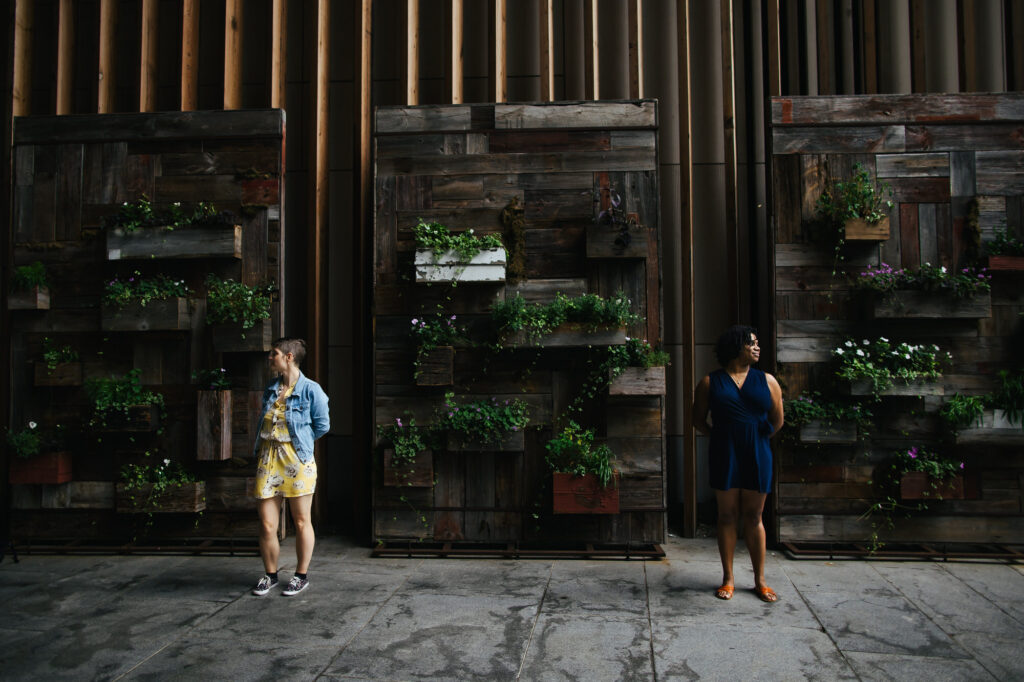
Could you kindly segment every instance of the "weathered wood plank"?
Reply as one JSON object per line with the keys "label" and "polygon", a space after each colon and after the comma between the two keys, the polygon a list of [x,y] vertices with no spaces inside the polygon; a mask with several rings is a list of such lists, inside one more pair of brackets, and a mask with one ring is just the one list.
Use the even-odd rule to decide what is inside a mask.
{"label": "weathered wood plank", "polygon": [[617,467],[622,474],[659,473],[663,472],[663,442],[660,437],[638,436],[610,437],[605,442],[612,451]]}
{"label": "weathered wood plank", "polygon": [[377,107],[376,113],[375,128],[377,134],[444,131],[449,130],[469,130],[473,128],[471,111],[469,107],[459,106],[389,107]]}
{"label": "weathered wood plank", "polygon": [[107,260],[122,260],[162,258],[172,259],[185,258],[214,258],[223,257],[240,259],[242,255],[242,226],[236,225],[223,228],[186,227],[175,229],[160,227],[139,228],[131,232],[118,228],[106,231]]}
{"label": "weathered wood plank", "polygon": [[378,159],[378,174],[391,175],[437,175],[444,176],[489,173],[548,173],[591,171],[634,171],[657,170],[656,155],[644,150],[617,151],[505,154],[484,154],[436,157],[424,156]]}
{"label": "weathered wood plank", "polygon": [[[934,516],[930,515],[899,519],[893,530],[882,534],[883,539],[890,542],[959,542],[976,543],[982,537],[988,542],[1024,543],[1024,525],[1015,517],[955,516]],[[806,515],[786,515],[779,518],[779,533],[781,541],[832,541],[843,542],[867,540],[872,532],[872,519],[858,516]]]}
{"label": "weathered wood plank", "polygon": [[80,237],[83,172],[83,146],[79,144],[67,144],[57,146],[56,192],[57,208],[56,214],[55,235],[57,240],[76,240]]}
{"label": "weathered wood plank", "polygon": [[[831,262],[832,255],[830,251],[818,245],[799,243],[777,243],[775,247],[775,267],[812,266],[819,266],[825,263]],[[857,251],[849,250],[844,255],[843,263],[849,266],[857,266],[878,265],[879,261],[877,251],[858,249]]]}
{"label": "weathered wood plank", "polygon": [[1018,149],[1024,147],[1024,127],[1017,123],[1000,124],[996,123],[987,123],[972,125],[929,125],[917,126],[908,125],[906,131],[906,148],[907,152],[918,151],[943,151],[972,153],[979,150],[995,150]]}
{"label": "weathered wood plank", "polygon": [[777,362],[788,363],[827,362],[832,358],[832,351],[842,341],[838,338],[817,337],[787,337],[777,339]]}
{"label": "weathered wood plank", "polygon": [[947,294],[914,290],[895,290],[891,295],[874,299],[871,303],[871,315],[876,318],[951,319],[972,319],[985,318],[991,316],[991,295],[986,292],[967,297],[959,297]]}
{"label": "weathered wood plank", "polygon": [[[488,149],[489,153],[517,153],[571,151],[598,151],[611,149],[610,133],[606,131],[581,132],[562,129],[546,131],[495,131],[489,135]],[[649,148],[653,153],[653,146],[633,145],[625,148]],[[653,140],[653,131],[646,134]]]}
{"label": "weathered wood plank", "polygon": [[278,173],[280,161],[278,150],[269,147],[250,151],[199,151],[183,153],[165,153],[160,155],[160,174],[166,176],[189,175],[238,175],[248,172],[263,173],[273,175]]}
{"label": "weathered wood plank", "polygon": [[809,97],[774,97],[771,101],[771,120],[773,125],[812,125],[834,123],[851,124],[855,123],[868,124],[907,122],[960,121],[1017,121],[1024,118],[1024,99],[1017,93],[993,94],[935,94]]}
{"label": "weathered wood plank", "polygon": [[918,205],[914,203],[902,203],[900,207],[900,231],[899,236],[902,267],[915,269],[920,266],[920,259],[918,227]]}
{"label": "weathered wood plank", "polygon": [[284,111],[272,110],[199,111],[126,114],[43,116],[20,117],[15,120],[14,130],[15,143],[106,142],[110,140],[152,140],[193,139],[198,136],[229,139],[263,137],[282,138],[284,128]]}
{"label": "weathered wood plank", "polygon": [[559,128],[649,128],[657,126],[656,103],[650,99],[626,102],[585,102],[562,104],[558,106],[521,104],[499,104],[494,107],[494,128],[499,129]]}
{"label": "weathered wood plank", "polygon": [[621,374],[610,381],[608,391],[610,396],[625,395],[664,395],[666,387],[665,380],[665,366],[645,368],[639,367],[628,367],[622,370]]}
{"label": "weathered wood plank", "polygon": [[880,178],[895,177],[949,177],[949,155],[945,153],[907,153],[905,154],[877,154],[876,159],[876,177]]}
{"label": "weathered wood plank", "polygon": [[858,152],[903,152],[905,148],[905,130],[903,125],[877,126],[854,127],[774,128],[772,132],[773,153],[778,154],[832,153],[839,152],[851,153]]}

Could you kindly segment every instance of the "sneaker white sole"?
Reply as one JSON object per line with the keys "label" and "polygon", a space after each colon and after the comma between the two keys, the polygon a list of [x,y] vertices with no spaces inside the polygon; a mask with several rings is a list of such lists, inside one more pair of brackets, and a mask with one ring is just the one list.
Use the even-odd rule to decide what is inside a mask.
{"label": "sneaker white sole", "polygon": [[275,583],[266,589],[261,591],[262,590],[253,589],[252,594],[256,596],[263,596],[270,592],[273,589],[279,586],[279,583]]}
{"label": "sneaker white sole", "polygon": [[293,596],[301,592],[309,586],[308,582],[296,590],[284,590],[282,593],[283,596]]}

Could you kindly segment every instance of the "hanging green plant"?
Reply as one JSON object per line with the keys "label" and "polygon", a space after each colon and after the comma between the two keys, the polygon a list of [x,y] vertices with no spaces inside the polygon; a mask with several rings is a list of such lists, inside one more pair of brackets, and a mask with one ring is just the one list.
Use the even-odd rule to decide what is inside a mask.
{"label": "hanging green plant", "polygon": [[615,473],[612,463],[613,454],[610,448],[604,444],[594,445],[595,434],[593,429],[583,429],[576,421],[571,421],[546,444],[545,462],[553,472],[570,474],[574,476],[595,475],[601,487],[607,487],[611,482]]}
{"label": "hanging green plant", "polygon": [[43,263],[37,260],[30,264],[18,266],[14,268],[11,278],[11,286],[14,291],[30,291],[35,288],[43,288],[49,286],[47,269]]}
{"label": "hanging green plant", "polygon": [[234,280],[224,280],[212,274],[206,278],[207,294],[207,309],[206,320],[207,324],[239,323],[243,329],[251,328],[261,321],[271,318],[271,306],[277,287],[273,284],[249,286]]}
{"label": "hanging green plant", "polygon": [[181,280],[176,280],[161,274],[150,277],[143,277],[137,269],[128,278],[114,277],[105,284],[102,301],[104,305],[121,308],[133,303],[145,306],[149,303],[155,301],[189,296],[193,291]]}
{"label": "hanging green plant", "polygon": [[528,338],[535,342],[562,323],[572,323],[587,331],[596,331],[603,328],[621,328],[642,321],[642,317],[630,310],[631,301],[620,291],[608,299],[590,293],[571,298],[561,293],[556,293],[555,300],[549,304],[527,303],[518,292],[513,298],[498,302],[492,307],[491,316],[501,335],[524,331]]}

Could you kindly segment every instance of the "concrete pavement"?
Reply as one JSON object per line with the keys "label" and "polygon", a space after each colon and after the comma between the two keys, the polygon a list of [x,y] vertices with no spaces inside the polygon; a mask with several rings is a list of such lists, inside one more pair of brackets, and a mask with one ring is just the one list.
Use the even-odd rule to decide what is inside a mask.
{"label": "concrete pavement", "polygon": [[[721,574],[714,539],[669,540],[663,561],[372,559],[369,550],[332,537],[319,540],[306,592],[284,599],[278,589],[259,599],[248,592],[261,574],[259,558],[151,556],[21,556],[21,563],[0,562],[0,602],[6,606],[0,626],[0,679],[259,680],[698,680],[1024,680],[1024,566],[979,562],[912,562],[791,560],[772,552],[766,576],[781,598],[775,605],[761,603],[748,588],[753,580],[742,545],[737,560],[737,592],[728,603],[713,597]],[[281,574],[286,583],[294,560],[290,543],[285,544]]]}

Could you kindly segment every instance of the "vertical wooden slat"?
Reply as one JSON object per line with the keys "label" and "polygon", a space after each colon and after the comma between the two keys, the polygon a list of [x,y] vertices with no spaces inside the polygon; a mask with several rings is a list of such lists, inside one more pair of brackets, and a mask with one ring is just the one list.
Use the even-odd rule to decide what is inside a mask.
{"label": "vertical wooden slat", "polygon": [[695,385],[694,320],[692,202],[692,178],[691,89],[689,51],[689,0],[677,0],[677,41],[679,141],[680,206],[681,278],[684,289],[677,296],[682,305],[682,354],[684,419],[683,452],[683,479],[684,483],[683,508],[684,536],[691,537],[695,536],[697,523],[697,466],[695,434],[691,418],[692,398],[691,387]]}
{"label": "vertical wooden slat", "polygon": [[[358,123],[358,145],[354,145],[356,152],[355,166],[358,170],[359,183],[356,189],[357,200],[353,202],[356,212],[353,217],[352,246],[356,255],[352,272],[352,289],[355,301],[366,301],[368,276],[366,270],[367,234],[371,211],[372,183],[371,170],[372,0],[362,0],[357,10],[357,35],[360,42],[358,57],[359,90],[355,100],[359,111],[355,112]],[[356,452],[369,452],[373,438],[373,423],[368,402],[362,397],[368,395],[367,387],[373,385],[374,378],[372,354],[365,340],[369,335],[364,315],[356,315],[353,320],[353,402],[354,406],[353,423],[364,426],[355,429],[352,446]],[[371,505],[367,501],[367,486],[357,485],[353,489],[350,511],[356,528],[367,529],[371,527]],[[369,458],[356,457],[352,473],[354,481],[369,480],[367,465]]]}
{"label": "vertical wooden slat", "polygon": [[116,0],[100,0],[99,57],[97,113],[111,113],[114,109],[114,79],[116,52],[117,7]]}
{"label": "vertical wooden slat", "polygon": [[835,94],[833,74],[832,45],[831,9],[832,3],[828,0],[816,0],[816,26],[818,73],[818,95],[824,95]]}
{"label": "vertical wooden slat", "polygon": [[141,15],[140,83],[139,88],[139,112],[153,112],[156,108],[157,84],[157,28],[158,14],[157,0],[142,0]]}
{"label": "vertical wooden slat", "polygon": [[959,83],[961,91],[972,92],[978,91],[978,69],[977,48],[978,35],[977,10],[973,3],[963,3],[960,7],[960,20],[958,24],[958,36],[960,44],[958,52],[959,64]]}
{"label": "vertical wooden slat", "polygon": [[72,0],[60,0],[58,11],[57,66],[56,114],[61,115],[70,114],[72,110],[72,99],[74,64],[74,9]]}
{"label": "vertical wooden slat", "polygon": [[242,0],[226,0],[225,5],[224,73],[224,81],[223,106],[225,110],[241,108],[241,59],[242,23]]}
{"label": "vertical wooden slat", "polygon": [[863,60],[863,86],[865,94],[873,94],[878,93],[877,32],[875,0],[862,0],[862,38]]}
{"label": "vertical wooden slat", "polygon": [[287,0],[273,0],[271,23],[271,43],[270,104],[271,108],[286,108],[287,27],[287,20],[288,4]]}
{"label": "vertical wooden slat", "polygon": [[925,46],[926,42],[925,29],[925,14],[927,3],[923,0],[911,0],[911,58],[912,92],[923,92],[927,91],[926,78]]}
{"label": "vertical wooden slat", "polygon": [[733,0],[722,0],[721,7],[722,95],[724,134],[725,182],[725,226],[727,250],[727,287],[730,319],[739,319],[747,310],[741,310],[739,298],[738,271],[739,246],[737,236],[738,220],[737,171],[736,131],[735,124],[735,80],[734,67],[735,63],[733,38]]}
{"label": "vertical wooden slat", "polygon": [[587,86],[586,90],[591,100],[600,100],[599,55],[599,37],[598,29],[599,25],[597,0],[587,0],[586,7],[586,25],[588,29],[587,40],[585,48],[585,62]]}
{"label": "vertical wooden slat", "polygon": [[198,108],[198,70],[199,48],[199,0],[183,0],[182,17],[181,98],[181,111],[190,111]]}
{"label": "vertical wooden slat", "polygon": [[405,44],[406,48],[404,76],[405,82],[405,103],[410,106],[419,104],[418,94],[419,72],[419,0],[406,0],[405,29]]}
{"label": "vertical wooden slat", "polygon": [[463,72],[463,55],[464,47],[463,28],[464,24],[463,9],[463,0],[451,0],[451,55],[450,59],[451,101],[454,104],[462,103],[464,99]]}
{"label": "vertical wooden slat", "polygon": [[34,15],[32,0],[18,0],[15,7],[14,58],[14,68],[12,94],[12,110],[14,116],[24,116],[31,113],[30,105],[32,62],[32,46]]}
{"label": "vertical wooden slat", "polygon": [[642,26],[643,0],[629,0],[628,13],[628,41],[629,63],[629,86],[630,98],[637,99],[642,99],[644,90],[643,83],[644,77],[643,70],[643,33]]}
{"label": "vertical wooden slat", "polygon": [[770,97],[780,96],[782,87],[781,82],[781,58],[780,25],[779,0],[765,0],[764,9],[764,29],[766,33],[766,73],[767,81],[765,89]]}
{"label": "vertical wooden slat", "polygon": [[553,0],[539,0],[539,38],[540,56],[539,60],[540,80],[540,101],[554,101],[554,63],[553,18]]}
{"label": "vertical wooden slat", "polygon": [[507,58],[506,37],[507,15],[506,0],[494,0],[494,96],[497,103],[505,102],[507,98],[507,86],[506,82],[507,68]]}

